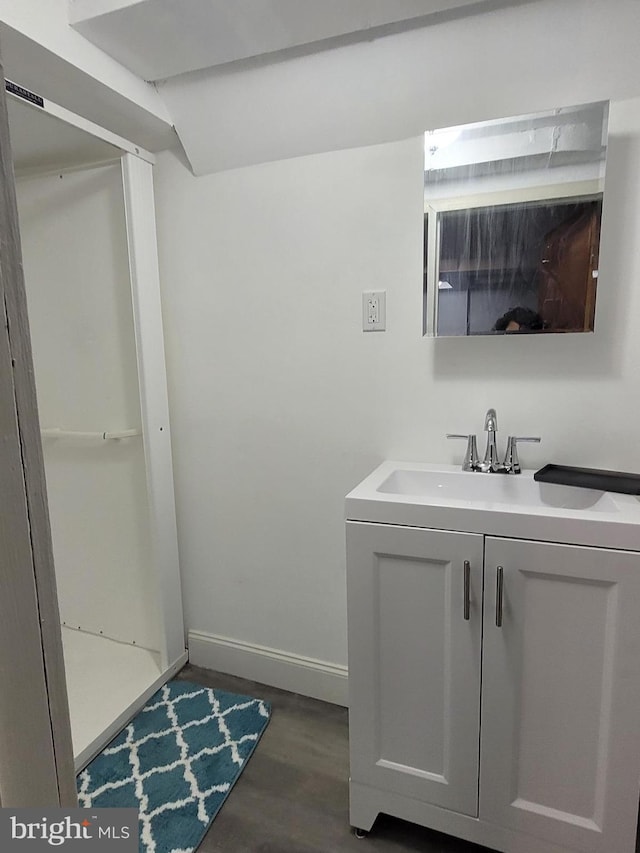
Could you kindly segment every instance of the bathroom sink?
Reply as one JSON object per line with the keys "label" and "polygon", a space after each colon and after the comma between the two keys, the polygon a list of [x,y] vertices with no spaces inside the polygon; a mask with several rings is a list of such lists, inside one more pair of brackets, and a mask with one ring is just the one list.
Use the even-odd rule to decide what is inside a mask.
{"label": "bathroom sink", "polygon": [[640,501],[636,496],[540,482],[533,480],[534,470],[526,470],[517,475],[464,472],[457,466],[389,461],[382,464],[358,485],[346,498],[346,517],[350,520],[483,533],[491,535],[612,548],[640,550]]}
{"label": "bathroom sink", "polygon": [[379,493],[421,496],[437,501],[448,500],[509,504],[525,507],[557,507],[580,510],[618,512],[608,492],[537,482],[529,476],[472,473],[460,471],[422,470],[397,468],[376,488]]}

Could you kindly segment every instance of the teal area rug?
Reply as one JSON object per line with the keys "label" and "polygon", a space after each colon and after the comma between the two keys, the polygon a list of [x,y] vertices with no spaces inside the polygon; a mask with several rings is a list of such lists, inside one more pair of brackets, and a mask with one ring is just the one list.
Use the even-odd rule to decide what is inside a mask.
{"label": "teal area rug", "polygon": [[198,846],[257,744],[269,720],[270,706],[261,700],[208,688],[181,680],[173,680],[157,691],[127,727],[77,777],[79,806],[89,808],[134,807],[139,810],[140,853],[190,853]]}

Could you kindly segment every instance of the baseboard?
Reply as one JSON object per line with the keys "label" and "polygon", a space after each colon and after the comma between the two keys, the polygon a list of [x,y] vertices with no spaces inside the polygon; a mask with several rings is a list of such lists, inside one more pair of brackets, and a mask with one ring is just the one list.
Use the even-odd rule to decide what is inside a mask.
{"label": "baseboard", "polygon": [[248,679],[289,691],[343,706],[348,706],[348,682],[347,667],[259,645],[198,631],[189,631],[189,659],[191,664]]}

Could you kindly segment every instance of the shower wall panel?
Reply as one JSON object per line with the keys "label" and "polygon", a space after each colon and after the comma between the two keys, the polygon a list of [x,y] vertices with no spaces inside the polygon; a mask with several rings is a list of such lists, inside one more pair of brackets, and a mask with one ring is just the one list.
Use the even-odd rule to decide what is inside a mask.
{"label": "shower wall panel", "polygon": [[156,583],[153,573],[142,435],[119,439],[102,439],[101,434],[141,428],[141,421],[121,176],[119,164],[18,180],[18,200],[41,429],[59,429],[76,435],[43,438],[58,593],[62,620],[66,625],[151,649],[160,648]]}

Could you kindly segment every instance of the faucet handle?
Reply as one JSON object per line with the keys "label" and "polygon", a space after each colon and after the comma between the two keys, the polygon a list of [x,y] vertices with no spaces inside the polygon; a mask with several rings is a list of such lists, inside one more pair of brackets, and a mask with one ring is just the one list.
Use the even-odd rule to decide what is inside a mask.
{"label": "faucet handle", "polygon": [[504,469],[505,473],[517,474],[521,473],[521,468],[518,455],[517,446],[518,442],[540,443],[541,437],[536,437],[508,436],[507,447],[504,462]]}
{"label": "faucet handle", "polygon": [[467,446],[465,456],[462,465],[462,471],[474,471],[478,470],[479,462],[476,439],[475,434],[447,434],[446,439],[463,439],[467,440]]}

